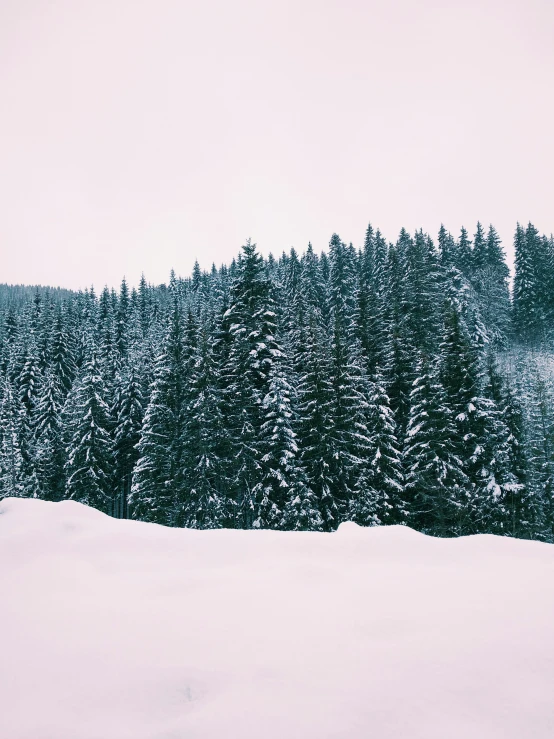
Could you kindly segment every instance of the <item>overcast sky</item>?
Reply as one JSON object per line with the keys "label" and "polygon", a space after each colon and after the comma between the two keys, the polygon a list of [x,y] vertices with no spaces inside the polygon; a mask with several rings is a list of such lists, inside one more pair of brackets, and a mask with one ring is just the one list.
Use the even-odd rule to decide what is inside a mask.
{"label": "overcast sky", "polygon": [[516,221],[533,221],[542,232],[554,231],[554,0],[123,0],[0,0],[0,210],[1,282],[50,284],[71,287],[118,285],[123,275],[134,285],[143,271],[150,282],[166,281],[170,269],[187,276],[196,258],[204,268],[230,260],[250,236],[265,254],[294,247],[302,251],[310,239],[317,249],[325,248],[333,231],[360,246],[369,220],[393,240],[402,226],[437,232],[441,221],[455,233],[463,223],[472,234],[477,220],[495,223],[509,251]]}

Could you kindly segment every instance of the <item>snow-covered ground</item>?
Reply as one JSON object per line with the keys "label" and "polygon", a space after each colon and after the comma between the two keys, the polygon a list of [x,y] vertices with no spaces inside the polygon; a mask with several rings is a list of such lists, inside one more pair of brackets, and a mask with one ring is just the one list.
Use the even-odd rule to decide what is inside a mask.
{"label": "snow-covered ground", "polygon": [[7,739],[552,739],[554,735],[554,545],[483,536],[451,540],[433,539],[401,527],[365,529],[346,523],[335,534],[177,530],[111,518],[73,502],[54,504],[32,500],[7,499],[0,503],[0,738]]}

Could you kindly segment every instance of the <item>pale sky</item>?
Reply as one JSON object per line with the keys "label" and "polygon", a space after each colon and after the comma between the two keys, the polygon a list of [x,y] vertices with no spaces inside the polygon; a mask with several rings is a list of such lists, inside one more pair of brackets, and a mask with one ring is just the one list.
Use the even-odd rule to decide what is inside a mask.
{"label": "pale sky", "polygon": [[554,231],[554,0],[125,0],[0,0],[0,282],[60,285],[73,288],[119,284],[123,274],[134,285],[143,271],[150,282],[166,281],[171,268],[187,276],[196,258],[204,269],[230,260],[249,236],[265,254],[293,247],[302,252],[310,239],[317,250],[325,248],[333,231],[360,246],[369,220],[393,240],[402,226],[437,232],[441,221],[454,233],[464,224],[472,234],[477,220],[496,225],[509,252],[516,221],[533,221],[542,233]]}

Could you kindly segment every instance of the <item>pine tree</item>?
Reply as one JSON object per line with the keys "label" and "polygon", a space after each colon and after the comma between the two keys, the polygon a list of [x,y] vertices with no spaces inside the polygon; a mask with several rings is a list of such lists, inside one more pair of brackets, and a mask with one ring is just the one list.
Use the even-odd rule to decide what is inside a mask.
{"label": "pine tree", "polygon": [[215,353],[212,344],[212,339],[208,326],[204,325],[201,331],[199,344],[196,350],[194,364],[191,370],[190,385],[190,397],[183,431],[182,446],[183,444],[182,484],[184,491],[183,507],[180,513],[179,522],[190,528],[219,528],[227,524],[230,514],[225,485],[225,463],[219,452],[226,447],[226,429],[223,422]]}
{"label": "pine tree", "polygon": [[370,224],[367,229],[363,252],[360,259],[358,286],[358,310],[359,322],[358,333],[361,344],[367,374],[372,377],[377,367],[383,365],[386,342],[384,327],[383,272],[385,255],[379,253],[377,239]]}
{"label": "pine tree", "polygon": [[154,379],[151,390],[149,403],[146,408],[138,446],[139,458],[133,472],[129,509],[133,518],[168,525],[174,524],[179,510],[179,502],[171,486],[172,470],[172,462],[170,451],[173,445],[174,416],[169,404],[170,394],[170,368],[167,354],[164,353],[157,358]]}
{"label": "pine tree", "polygon": [[444,388],[446,405],[452,414],[451,419],[455,426],[453,454],[460,460],[466,483],[460,492],[456,533],[469,533],[470,521],[474,499],[474,482],[471,478],[470,461],[479,445],[473,427],[475,400],[479,392],[479,374],[476,355],[467,327],[460,314],[459,307],[451,301],[447,301],[444,318],[444,339],[440,346],[440,381]]}
{"label": "pine tree", "polygon": [[61,418],[64,400],[64,392],[55,369],[51,368],[46,375],[33,413],[32,422],[33,437],[32,442],[32,451],[37,482],[41,497],[47,500],[57,501],[63,499],[65,488],[65,479],[64,472],[65,452],[63,442]]}
{"label": "pine tree", "polygon": [[115,312],[115,340],[118,356],[120,361],[126,361],[129,349],[128,344],[129,321],[131,308],[130,303],[129,291],[125,277],[121,284],[118,303]]}
{"label": "pine tree", "polygon": [[361,465],[361,471],[350,503],[350,518],[361,525],[406,523],[407,511],[403,495],[404,490],[401,457],[394,418],[381,375],[378,371],[371,383],[368,395],[368,437],[371,447],[369,456]]}
{"label": "pine tree", "polygon": [[24,463],[20,445],[20,432],[21,420],[24,412],[16,397],[15,393],[8,380],[4,380],[3,384],[0,411],[0,498],[7,497],[25,497],[25,490],[23,469]]}
{"label": "pine tree", "polygon": [[231,341],[227,365],[223,370],[226,376],[226,403],[229,411],[231,454],[233,462],[231,493],[235,501],[236,525],[249,529],[258,516],[255,499],[254,490],[260,481],[262,448],[259,442],[263,420],[263,400],[268,392],[271,373],[274,363],[282,358],[282,350],[276,339],[276,316],[271,284],[261,257],[256,251],[256,246],[248,241],[243,250],[231,291],[231,304],[225,317],[228,321]]}
{"label": "pine tree", "polygon": [[412,239],[403,228],[396,245],[390,247],[388,258],[386,297],[387,307],[385,317],[387,344],[383,353],[383,368],[391,405],[400,436],[404,435],[409,411],[409,397],[414,376],[414,362],[415,350],[410,331],[412,301],[408,299],[409,292],[407,280],[408,270],[408,253],[413,247]]}
{"label": "pine tree", "polygon": [[112,473],[113,467],[113,445],[110,433],[112,422],[108,405],[105,399],[106,390],[97,359],[94,353],[91,358],[85,365],[81,376],[68,399],[69,432],[71,439],[65,470],[66,478],[66,497],[91,506],[108,513],[112,512],[114,494]]}
{"label": "pine tree", "polygon": [[153,318],[151,314],[152,306],[152,302],[149,288],[144,275],[142,273],[139,285],[138,300],[138,305],[139,319],[142,336],[146,337]]}
{"label": "pine tree", "polygon": [[536,507],[538,513],[539,523],[536,537],[553,543],[554,540],[554,417],[552,412],[553,402],[552,394],[544,377],[535,366],[533,374],[530,379],[532,383],[532,398],[529,410],[528,456],[533,489],[538,499]]}
{"label": "pine tree", "polygon": [[321,517],[324,530],[330,531],[336,528],[340,521],[338,508],[335,496],[335,458],[336,452],[333,440],[334,425],[333,410],[334,400],[333,387],[330,379],[331,373],[330,346],[326,333],[319,321],[316,309],[312,307],[308,314],[305,336],[305,345],[296,346],[299,356],[296,363],[300,370],[298,397],[298,434],[302,442],[300,461],[315,496]]}
{"label": "pine tree", "polygon": [[368,428],[368,380],[364,370],[361,346],[356,336],[356,292],[354,255],[341,241],[335,233],[330,241],[330,256],[329,301],[332,324],[330,366],[333,393],[332,400],[332,411],[333,425],[329,436],[333,450],[331,472],[334,487],[331,491],[336,509],[337,523],[348,517],[349,502],[360,477],[364,477],[371,446]]}
{"label": "pine tree", "polygon": [[[285,509],[292,500],[299,498],[297,515],[303,517],[307,514],[306,506],[310,498],[306,483],[305,476],[299,466],[299,451],[296,434],[293,429],[293,414],[291,400],[292,389],[285,376],[282,366],[277,365],[272,369],[268,392],[263,401],[264,419],[260,429],[263,454],[261,458],[262,476],[254,491],[257,509],[257,517],[253,524],[255,528],[280,528],[283,523]],[[293,519],[293,511],[290,505],[287,511],[287,526],[297,528],[301,523],[308,523],[307,528],[313,528],[308,522]],[[317,528],[321,526],[319,513],[313,513]]]}
{"label": "pine tree", "polygon": [[551,336],[550,321],[552,315],[551,306],[550,284],[552,267],[549,243],[540,237],[536,228],[530,222],[525,230],[518,224],[514,241],[515,253],[515,272],[513,294],[514,323],[518,337],[523,343],[535,345],[548,342]]}
{"label": "pine tree", "polygon": [[472,273],[487,266],[488,262],[488,245],[484,230],[480,222],[477,223],[476,231],[473,242],[472,261]]}
{"label": "pine tree", "polygon": [[114,516],[124,518],[128,518],[128,504],[131,492],[132,474],[139,457],[138,447],[144,412],[144,402],[139,378],[133,367],[123,373],[119,373],[116,379],[116,388],[115,401],[111,416],[115,419],[114,440],[114,465],[115,469],[114,484]]}
{"label": "pine tree", "polygon": [[500,412],[508,433],[507,441],[508,467],[513,477],[513,482],[506,491],[504,504],[507,512],[504,523],[506,532],[515,537],[524,538],[533,538],[540,527],[541,512],[529,483],[529,461],[527,457],[527,445],[525,421],[523,407],[509,385],[505,383],[499,371],[492,353],[488,357],[488,389],[492,400],[494,400]]}
{"label": "pine tree", "polygon": [[51,360],[52,369],[60,389],[65,397],[70,390],[77,372],[72,351],[72,343],[68,334],[67,315],[60,307],[56,313],[55,326],[52,339]]}
{"label": "pine tree", "polygon": [[[511,307],[508,282],[509,272],[499,236],[491,224],[484,247],[485,251],[480,258],[478,267],[474,267],[472,278],[472,283],[476,293],[479,311],[483,319],[491,345],[498,349],[507,347],[511,329]],[[479,240],[479,249],[483,253],[483,247],[480,242],[481,237],[476,234],[475,240]]]}
{"label": "pine tree", "polygon": [[454,263],[457,268],[468,278],[471,273],[473,261],[472,246],[471,241],[468,236],[467,230],[463,227],[462,227],[456,249],[456,260]]}
{"label": "pine tree", "polygon": [[139,458],[134,471],[131,489],[130,508],[132,517],[168,525],[175,525],[182,509],[184,492],[182,488],[180,475],[184,418],[184,405],[186,376],[184,370],[185,354],[181,313],[175,287],[171,315],[162,353],[157,357],[152,386],[150,390],[150,400],[146,408],[138,448]]}
{"label": "pine tree", "polygon": [[438,235],[438,240],[441,262],[444,267],[448,268],[458,263],[457,247],[454,239],[450,233],[446,229],[442,223]]}
{"label": "pine tree", "polygon": [[461,491],[467,483],[467,478],[462,468],[462,462],[456,455],[455,437],[457,432],[451,409],[447,407],[446,394],[431,360],[425,357],[419,363],[410,398],[410,412],[405,441],[403,459],[406,495],[408,500],[410,524],[419,530],[441,536],[448,536],[456,534]]}
{"label": "pine tree", "polygon": [[32,340],[27,348],[23,367],[16,380],[16,384],[18,389],[18,398],[27,414],[31,413],[36,403],[40,387],[41,376],[38,357],[35,344]]}

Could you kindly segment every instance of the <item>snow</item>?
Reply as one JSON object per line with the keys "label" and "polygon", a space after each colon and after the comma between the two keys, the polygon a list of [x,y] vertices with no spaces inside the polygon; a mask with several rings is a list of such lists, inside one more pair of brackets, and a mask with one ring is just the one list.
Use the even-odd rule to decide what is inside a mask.
{"label": "snow", "polygon": [[364,528],[346,522],[333,534],[256,531],[190,531],[114,519],[74,502],[52,503],[11,498],[0,502],[0,737],[8,739],[223,739],[468,739],[550,739],[554,734],[554,585],[554,545],[484,536],[447,540],[429,538],[403,527]]}

